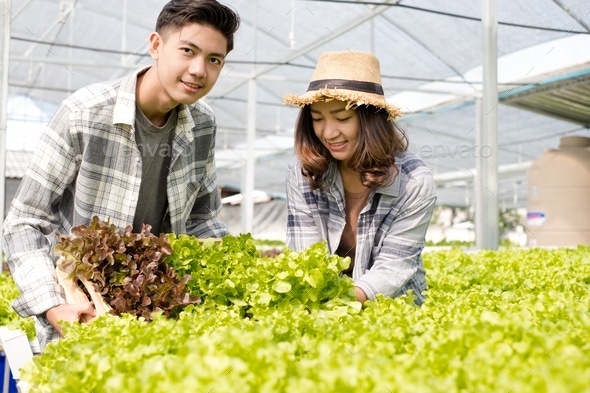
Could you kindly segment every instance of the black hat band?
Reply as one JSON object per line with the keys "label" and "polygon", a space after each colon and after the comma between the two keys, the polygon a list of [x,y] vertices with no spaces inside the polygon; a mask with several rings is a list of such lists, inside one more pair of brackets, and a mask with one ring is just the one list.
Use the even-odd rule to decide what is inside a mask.
{"label": "black hat band", "polygon": [[325,88],[329,88],[334,89],[334,88],[351,90],[381,95],[384,95],[383,89],[381,85],[376,83],[370,82],[358,81],[339,79],[324,79],[322,80],[317,80],[310,83],[307,91],[311,91],[318,90]]}

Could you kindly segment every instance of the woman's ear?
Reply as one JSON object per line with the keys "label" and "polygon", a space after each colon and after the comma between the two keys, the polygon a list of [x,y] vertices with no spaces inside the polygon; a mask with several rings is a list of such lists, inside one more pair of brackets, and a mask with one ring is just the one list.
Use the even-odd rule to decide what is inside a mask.
{"label": "woman's ear", "polygon": [[158,32],[154,32],[150,34],[149,41],[149,48],[151,57],[155,60],[158,60],[159,56],[159,52],[163,44],[163,40],[161,35]]}

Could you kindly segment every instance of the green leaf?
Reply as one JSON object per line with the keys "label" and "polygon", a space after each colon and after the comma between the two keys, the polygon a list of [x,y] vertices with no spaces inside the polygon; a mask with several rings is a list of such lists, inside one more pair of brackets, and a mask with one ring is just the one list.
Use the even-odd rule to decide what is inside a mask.
{"label": "green leaf", "polygon": [[317,285],[316,282],[313,277],[312,277],[308,274],[306,274],[303,279],[304,279],[304,281],[308,283],[314,288],[316,288]]}
{"label": "green leaf", "polygon": [[261,293],[259,296],[257,303],[261,304],[268,305],[272,299],[271,295],[267,293]]}
{"label": "green leaf", "polygon": [[290,291],[291,289],[291,284],[285,281],[277,281],[273,286],[273,290],[274,290],[279,293],[286,293]]}
{"label": "green leaf", "polygon": [[242,307],[244,307],[248,305],[248,303],[242,300],[234,298],[229,298],[230,301],[237,306]]}

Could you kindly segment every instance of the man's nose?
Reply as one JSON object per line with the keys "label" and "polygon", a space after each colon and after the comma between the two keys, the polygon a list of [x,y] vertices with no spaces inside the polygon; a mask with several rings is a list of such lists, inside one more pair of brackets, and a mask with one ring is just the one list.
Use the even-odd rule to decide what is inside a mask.
{"label": "man's nose", "polygon": [[192,75],[194,75],[200,78],[205,77],[206,75],[206,66],[205,59],[200,56],[196,56],[190,63],[188,72]]}

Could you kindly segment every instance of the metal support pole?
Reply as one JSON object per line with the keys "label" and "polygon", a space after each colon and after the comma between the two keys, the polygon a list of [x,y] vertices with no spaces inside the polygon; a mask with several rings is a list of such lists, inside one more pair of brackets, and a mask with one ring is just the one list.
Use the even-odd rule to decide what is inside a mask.
{"label": "metal support pole", "polygon": [[375,19],[373,18],[371,19],[370,20],[369,26],[370,32],[370,52],[375,53],[375,29],[374,23]]}
{"label": "metal support pole", "polygon": [[257,85],[255,77],[256,45],[257,21],[256,22],[257,1],[253,0],[253,21],[252,25],[253,31],[253,44],[252,55],[253,59],[252,72],[252,76],[248,82],[248,97],[247,142],[246,157],[243,167],[241,215],[241,233],[251,233],[253,225],[253,196],[255,177],[255,150],[254,150],[256,126],[256,91]]}
{"label": "metal support pole", "polygon": [[6,163],[6,134],[7,118],[8,96],[8,77],[9,63],[10,41],[11,17],[12,13],[11,8],[11,0],[2,0],[0,12],[0,76],[2,81],[0,95],[0,173],[2,177],[0,183],[0,273],[3,268],[3,253],[1,240],[3,239],[3,233],[2,228],[4,223],[5,209],[5,203]]}
{"label": "metal support pole", "polygon": [[[68,51],[69,54],[68,59],[73,62],[73,53],[74,37],[74,33],[75,25],[74,20],[75,4],[73,4],[72,9],[69,16],[69,23],[70,27],[69,36],[69,41],[70,47]],[[74,67],[70,64],[66,68],[70,71],[67,74],[67,80],[68,82],[67,87],[68,91],[72,91],[72,81],[73,71]],[[35,83],[30,83],[33,85]]]}
{"label": "metal support pole", "polygon": [[475,209],[475,231],[476,247],[482,249],[484,244],[485,222],[485,193],[481,190],[485,190],[486,184],[485,170],[488,169],[484,166],[485,161],[479,153],[482,143],[485,143],[485,139],[483,135],[483,116],[482,99],[478,97],[475,102],[476,104],[476,141],[475,145],[476,169],[474,183]]}
{"label": "metal support pole", "polygon": [[499,241],[498,214],[498,142],[497,138],[498,122],[497,118],[498,114],[497,65],[497,0],[482,0],[483,54],[483,87],[481,105],[479,110],[478,123],[481,127],[478,131],[477,155],[478,195],[478,202],[476,206],[476,246],[481,249],[497,250]]}
{"label": "metal support pole", "polygon": [[251,79],[248,83],[248,109],[247,132],[247,140],[246,159],[243,166],[243,178],[241,212],[241,233],[251,233],[253,221],[253,202],[254,180],[255,154],[254,148],[256,120],[256,79]]}
{"label": "metal support pole", "polygon": [[295,0],[292,0],[291,5],[291,9],[290,14],[291,12],[290,27],[289,37],[290,45],[290,50],[292,51],[296,50],[295,31]]}

